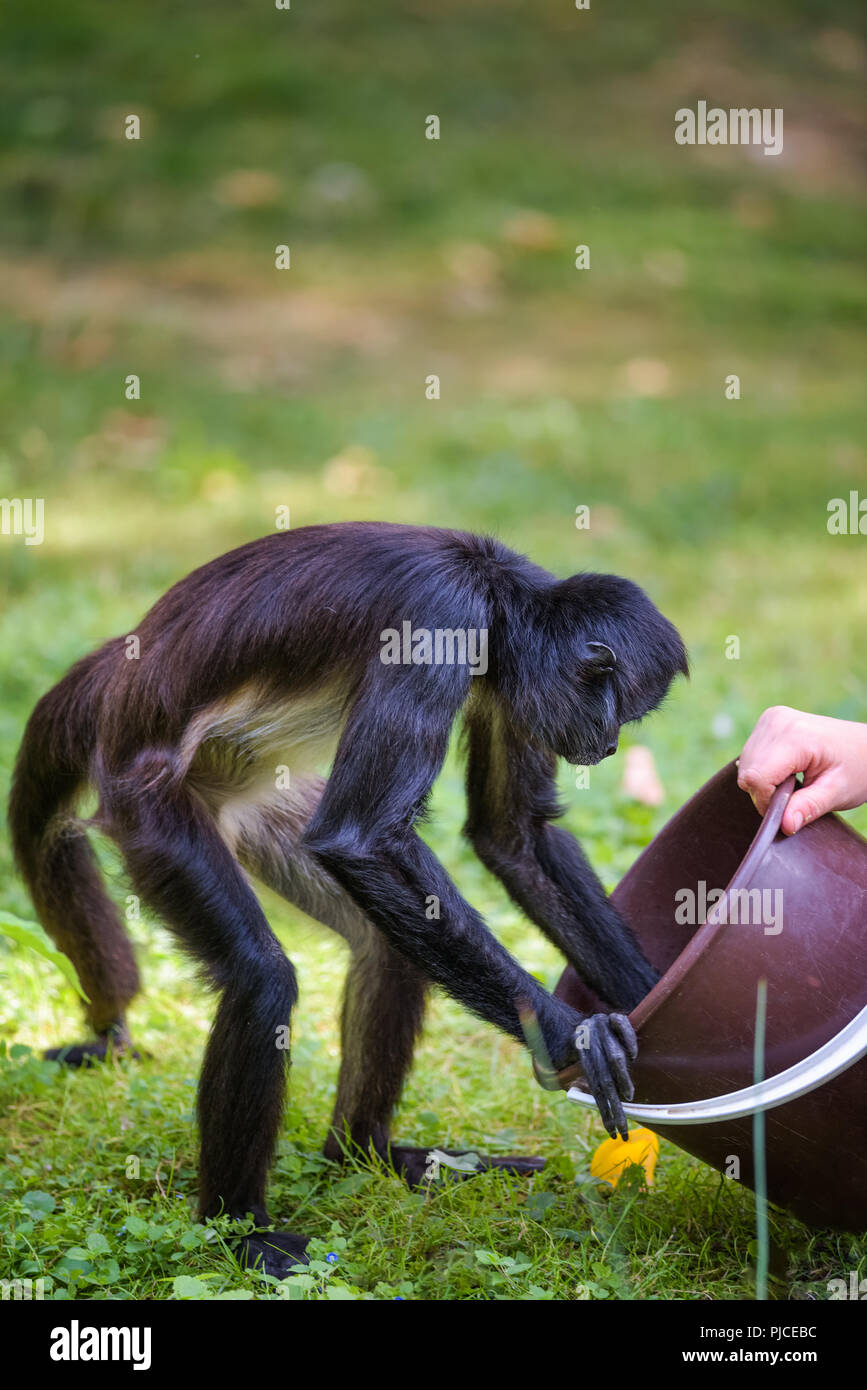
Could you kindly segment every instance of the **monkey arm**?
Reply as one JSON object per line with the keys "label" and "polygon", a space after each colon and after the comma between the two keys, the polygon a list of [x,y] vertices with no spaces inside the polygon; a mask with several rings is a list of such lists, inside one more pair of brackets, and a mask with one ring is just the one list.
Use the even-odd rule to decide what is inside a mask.
{"label": "monkey arm", "polygon": [[630,1011],[659,979],[632,933],[616,911],[573,835],[549,822],[561,812],[556,796],[554,755],[528,746],[498,711],[490,709],[469,723],[468,819],[465,831],[482,861],[501,880],[512,898],[566,957],[587,984],[610,1006]]}
{"label": "monkey arm", "polygon": [[[548,994],[509,954],[493,936],[480,916],[466,903],[435,856],[413,831],[399,841],[347,841],[320,831],[305,839],[310,851],[351,896],[391,945],[472,1012],[523,1042],[517,1000],[526,1001],[533,1010],[554,1069],[560,1071],[579,1061],[609,1134],[627,1137],[628,1127],[621,1103],[634,1094],[628,1068],[637,1051],[634,1033],[626,1016],[596,1014],[586,1020],[568,1005]],[[440,918],[430,920],[425,909],[434,894]],[[576,1026],[583,1022],[586,1028],[580,1049],[576,1044]]]}
{"label": "monkey arm", "polygon": [[[632,1046],[628,1036],[625,1044],[602,1014],[591,1019],[586,1046],[579,1055],[574,1036],[582,1017],[567,1004],[550,996],[506,951],[458,891],[440,863],[412,828],[444,757],[454,710],[450,671],[421,687],[418,670],[377,681],[373,690],[359,700],[348,721],[322,801],[304,837],[304,845],[359,906],[392,946],[471,1011],[521,1041],[523,1037],[516,1001],[524,998],[534,1011],[551,1061],[558,1070],[580,1059],[610,1133],[627,1130],[620,1100],[631,1098],[627,1058]],[[411,699],[412,718],[407,720],[405,699]],[[432,898],[438,915],[428,915]]]}
{"label": "monkey arm", "polygon": [[[305,838],[311,852],[352,897],[391,945],[472,1012],[521,1041],[523,1036],[515,1000],[525,998],[536,1013],[549,1053],[559,1068],[577,1060],[573,1036],[581,1017],[569,1006],[551,997],[509,954],[491,934],[482,918],[463,898],[440,863],[416,833],[410,832],[395,842],[385,839],[350,843],[337,837],[314,834]],[[431,900],[436,916],[429,916]]]}

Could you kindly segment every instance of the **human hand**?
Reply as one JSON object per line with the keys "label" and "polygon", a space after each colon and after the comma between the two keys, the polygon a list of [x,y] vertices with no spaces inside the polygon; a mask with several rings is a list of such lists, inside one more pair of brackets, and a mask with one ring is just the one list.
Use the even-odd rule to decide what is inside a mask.
{"label": "human hand", "polygon": [[804,785],[796,788],[786,807],[781,825],[784,834],[794,834],[803,825],[830,811],[850,809],[867,801],[867,724],[830,718],[803,712],[784,706],[774,706],[762,713],[738,760],[738,785],[749,793],[759,813],[764,815],[775,788],[794,772],[804,772]]}

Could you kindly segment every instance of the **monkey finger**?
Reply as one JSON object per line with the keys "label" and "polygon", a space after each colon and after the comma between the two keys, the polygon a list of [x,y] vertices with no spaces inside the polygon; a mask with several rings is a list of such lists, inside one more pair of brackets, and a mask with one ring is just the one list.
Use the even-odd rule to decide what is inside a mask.
{"label": "monkey finger", "polygon": [[622,1126],[625,1122],[620,1111],[620,1107],[612,1087],[606,1083],[601,1083],[593,1088],[593,1093],[601,1120],[606,1131],[611,1138],[617,1138],[622,1131]]}
{"label": "monkey finger", "polygon": [[611,1033],[607,1032],[603,1036],[603,1045],[608,1061],[610,1073],[620,1099],[627,1102],[633,1099],[634,1093],[634,1086],[629,1073],[628,1061],[623,1048]]}
{"label": "monkey finger", "polygon": [[634,1028],[626,1014],[620,1013],[613,1013],[608,1016],[609,1027],[611,1031],[622,1043],[631,1061],[636,1059],[638,1052],[638,1043]]}
{"label": "monkey finger", "polygon": [[597,1022],[593,1020],[589,1036],[589,1041],[583,1065],[604,1126],[611,1137],[615,1139],[620,1132],[625,1138],[627,1131],[626,1118],[612,1078],[608,1056],[603,1042],[604,1030],[600,1029]]}
{"label": "monkey finger", "polygon": [[618,1098],[612,1101],[612,1111],[614,1119],[614,1132],[611,1137],[619,1137],[626,1141],[628,1140],[628,1122],[622,1104]]}

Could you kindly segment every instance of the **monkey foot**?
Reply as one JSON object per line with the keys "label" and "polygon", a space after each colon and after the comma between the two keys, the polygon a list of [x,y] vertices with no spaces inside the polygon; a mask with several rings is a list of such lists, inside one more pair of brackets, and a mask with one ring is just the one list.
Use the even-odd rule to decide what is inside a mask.
{"label": "monkey foot", "polygon": [[105,1060],[112,1053],[141,1061],[141,1054],[130,1046],[108,1037],[101,1037],[91,1041],[47,1049],[42,1055],[48,1060],[56,1060],[69,1067],[86,1067]]}
{"label": "monkey foot", "polygon": [[[476,1154],[471,1151],[437,1149],[430,1147],[412,1147],[391,1145],[390,1157],[395,1169],[412,1189],[444,1177],[462,1179],[474,1176],[478,1173],[490,1169],[499,1169],[520,1176],[529,1175],[541,1171],[545,1166],[545,1160],[537,1156],[488,1156]],[[454,1160],[454,1167],[439,1156]]]}
{"label": "monkey foot", "polygon": [[309,1262],[305,1252],[308,1238],[285,1231],[255,1233],[239,1240],[237,1251],[239,1261],[244,1268],[254,1268],[281,1280]]}

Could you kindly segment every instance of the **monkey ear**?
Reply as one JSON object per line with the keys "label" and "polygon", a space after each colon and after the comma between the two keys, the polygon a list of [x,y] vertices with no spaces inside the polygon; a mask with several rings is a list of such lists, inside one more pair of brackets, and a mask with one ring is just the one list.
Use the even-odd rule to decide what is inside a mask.
{"label": "monkey ear", "polygon": [[617,657],[614,651],[605,643],[592,641],[586,643],[587,653],[585,664],[590,671],[601,672],[613,670],[617,663]]}

